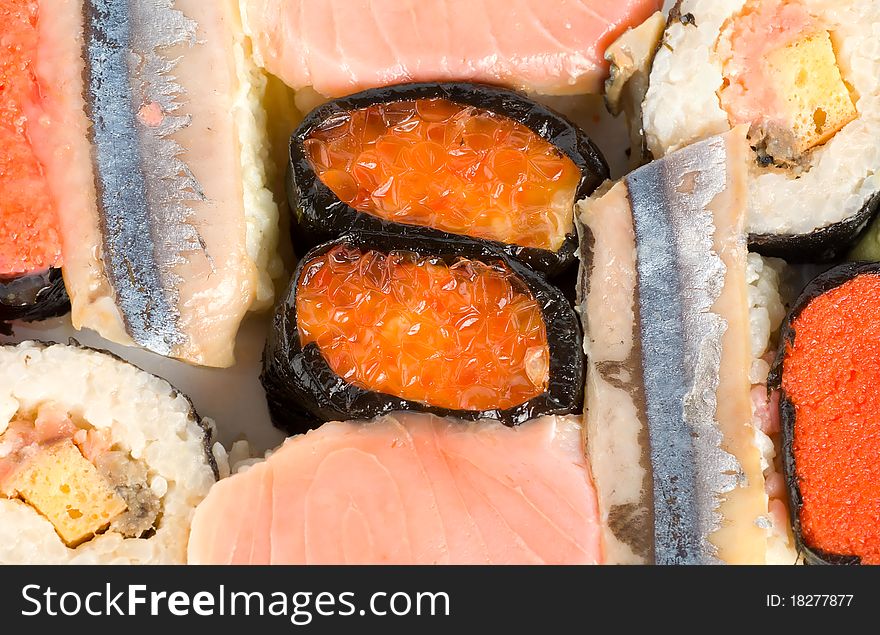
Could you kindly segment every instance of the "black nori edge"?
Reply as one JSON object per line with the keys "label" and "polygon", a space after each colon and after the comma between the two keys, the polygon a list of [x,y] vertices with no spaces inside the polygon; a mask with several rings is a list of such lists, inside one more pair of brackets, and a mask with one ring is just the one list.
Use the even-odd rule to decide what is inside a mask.
{"label": "black nori edge", "polygon": [[[491,419],[513,426],[544,414],[569,414],[581,406],[584,378],[584,366],[581,333],[576,313],[560,291],[546,282],[542,276],[487,244],[458,237],[439,239],[420,236],[356,233],[318,246],[301,259],[283,300],[278,304],[264,353],[261,381],[265,389],[273,424],[291,434],[297,434],[319,426],[323,421],[366,419],[396,411],[419,411],[466,420]],[[303,348],[300,343],[295,304],[298,282],[308,261],[342,243],[364,250],[413,252],[422,256],[432,256],[451,263],[463,258],[491,263],[501,261],[524,282],[540,303],[546,325],[550,352],[550,378],[547,392],[523,404],[504,410],[473,411],[446,409],[366,390],[348,383],[332,371],[316,345],[312,343]]]}
{"label": "black nori edge", "polygon": [[[396,223],[356,210],[341,201],[317,176],[304,152],[303,143],[317,126],[336,115],[375,104],[443,97],[450,101],[483,109],[508,117],[532,130],[568,156],[582,172],[574,202],[587,197],[610,176],[606,161],[599,150],[582,130],[563,116],[515,91],[488,85],[464,83],[414,83],[369,90],[329,102],[312,111],[292,135],[289,154],[290,162],[286,181],[289,202],[297,221],[292,228],[294,243],[301,253],[318,243],[352,232],[388,233],[450,241],[458,235],[422,226]],[[558,252],[471,238],[489,245],[549,276],[561,272],[573,263],[578,247],[574,226]]]}
{"label": "black nori edge", "polygon": [[51,268],[44,272],[14,277],[0,277],[0,325],[16,320],[29,321],[36,321],[64,315],[71,309],[60,269]]}
{"label": "black nori edge", "polygon": [[843,264],[820,275],[808,284],[792,308],[781,329],[780,341],[768,380],[768,391],[778,390],[780,394],[780,412],[783,440],[783,468],[789,494],[791,510],[791,520],[798,550],[804,557],[806,563],[816,565],[857,565],[861,563],[860,557],[831,554],[809,546],[803,537],[800,520],[800,513],[803,501],[798,484],[793,445],[796,417],[794,405],[782,387],[784,362],[789,346],[794,344],[796,333],[793,324],[805,308],[816,298],[863,274],[873,274],[880,275],[880,263],[855,262]]}
{"label": "black nori edge", "polygon": [[880,208],[880,191],[865,202],[859,212],[852,217],[825,227],[819,228],[807,234],[750,234],[749,239],[749,249],[764,256],[781,258],[794,263],[816,263],[831,262],[841,257],[852,245],[868,226]]}

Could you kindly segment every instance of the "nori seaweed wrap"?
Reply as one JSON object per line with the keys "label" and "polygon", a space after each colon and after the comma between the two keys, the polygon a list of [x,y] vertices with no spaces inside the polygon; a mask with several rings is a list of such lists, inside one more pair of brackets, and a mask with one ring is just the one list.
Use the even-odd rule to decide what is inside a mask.
{"label": "nori seaweed wrap", "polygon": [[274,424],[290,433],[299,433],[331,420],[367,419],[394,411],[421,411],[468,420],[493,419],[513,426],[540,415],[573,413],[580,407],[584,378],[581,332],[575,312],[559,290],[547,283],[543,277],[488,245],[475,241],[358,233],[316,247],[300,261],[284,300],[279,304],[265,350],[262,377]]}
{"label": "nori seaweed wrap", "polygon": [[609,177],[607,163],[587,135],[564,117],[516,92],[496,87],[464,83],[404,84],[370,90],[329,102],[311,112],[291,137],[288,196],[298,224],[294,229],[294,242],[300,250],[353,231],[383,232],[448,240],[454,235],[465,235],[488,244],[550,276],[567,268],[574,261],[577,244],[573,207]]}
{"label": "nori seaweed wrap", "polygon": [[780,390],[779,412],[783,438],[783,466],[792,509],[792,523],[798,548],[808,564],[880,564],[880,531],[876,523],[880,500],[880,464],[877,459],[880,442],[880,399],[876,387],[880,377],[880,324],[876,316],[880,299],[880,263],[848,263],[824,273],[808,285],[796,303],[782,328],[780,344],[770,379],[770,388]]}
{"label": "nori seaweed wrap", "polygon": [[0,277],[0,329],[6,328],[5,324],[14,320],[35,321],[63,315],[69,311],[70,306],[60,269],[52,268],[45,272],[14,277]]}

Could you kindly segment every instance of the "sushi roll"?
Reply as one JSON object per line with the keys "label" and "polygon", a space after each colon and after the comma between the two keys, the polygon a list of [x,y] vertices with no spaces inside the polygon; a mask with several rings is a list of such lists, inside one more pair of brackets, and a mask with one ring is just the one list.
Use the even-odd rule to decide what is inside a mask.
{"label": "sushi roll", "polygon": [[591,194],[609,175],[605,160],[589,138],[568,120],[520,94],[500,88],[470,84],[407,84],[368,91],[326,103],[309,114],[291,138],[288,192],[291,207],[298,220],[295,239],[311,238],[313,244],[353,231],[387,232],[447,240],[462,235],[486,242],[541,271],[551,274],[560,272],[573,262],[577,244],[573,211],[575,202]]}
{"label": "sushi roll", "polygon": [[563,294],[530,269],[479,243],[356,233],[318,247],[303,257],[276,315],[264,354],[262,378],[274,423],[291,433],[302,432],[325,421],[369,418],[394,411],[416,410],[468,420],[495,419],[511,426],[544,414],[569,414],[579,407],[584,382],[580,331],[576,315]]}
{"label": "sushi roll", "polygon": [[468,0],[421,0],[401,5],[400,0],[349,0],[339,4],[325,0],[242,0],[245,29],[254,41],[255,58],[264,68],[301,93],[334,98],[364,90],[408,82],[469,81],[503,86],[546,95],[567,95],[600,92],[609,71],[604,49],[629,27],[637,25],[663,6],[662,0],[582,0],[574,5],[568,0],[484,0],[476,6]]}
{"label": "sushi roll", "polygon": [[307,434],[292,437],[265,459],[218,483],[196,510],[189,547],[190,564],[595,564],[603,561],[595,494],[581,444],[582,427],[577,417],[546,416],[512,429],[493,421],[469,422],[417,413],[395,413],[370,421],[331,422]]}
{"label": "sushi roll", "polygon": [[880,505],[880,396],[876,390],[880,377],[880,324],[877,320],[877,305],[880,294],[880,264],[852,263],[833,268],[809,284],[791,311],[783,330],[772,385],[779,389],[778,412],[782,427],[785,475],[792,503],[792,521],[799,548],[808,564],[880,564],[880,530],[877,523]]}
{"label": "sushi roll", "polygon": [[751,151],[746,158],[749,182],[747,227],[752,250],[800,262],[832,260],[846,251],[878,210],[880,183],[875,169],[880,162],[880,149],[874,141],[880,132],[880,53],[875,45],[875,26],[880,20],[880,6],[873,0],[681,0],[664,36],[664,43],[655,58],[643,110],[647,146],[656,158],[737,125],[748,125]]}
{"label": "sushi roll", "polygon": [[[28,7],[37,30],[34,103],[30,106],[41,115],[30,119],[28,129],[58,221],[57,234],[74,327],[92,329],[107,339],[199,365],[231,366],[237,329],[248,311],[273,305],[273,278],[282,272],[277,253],[278,209],[271,192],[266,164],[269,148],[261,100],[267,81],[250,59],[236,0],[167,0],[17,0]],[[23,234],[15,243],[22,251],[27,243]]]}
{"label": "sushi roll", "polygon": [[211,451],[211,433],[195,413],[190,402],[166,382],[106,353],[73,345],[29,343],[0,346],[0,563],[184,564],[191,514],[217,478],[217,466]]}
{"label": "sushi roll", "polygon": [[34,98],[44,78],[41,73],[40,57],[45,28],[36,20],[39,4],[34,0],[3,0],[0,4],[0,18],[4,25],[3,37],[4,45],[0,51],[0,84],[2,91],[0,102],[0,329],[13,320],[39,320],[68,313],[69,303],[60,270],[63,261],[58,211],[33,132],[40,127],[39,121],[61,106],[47,97],[44,102]]}
{"label": "sushi roll", "polygon": [[767,341],[753,345],[752,322],[760,324],[764,338],[772,327],[771,313],[780,314],[779,299],[768,299],[765,284],[772,281],[762,261],[749,258],[744,240],[746,176],[744,157],[748,151],[742,127],[680,150],[637,170],[580,205],[579,220],[583,226],[580,301],[588,360],[585,402],[587,453],[596,485],[606,560],[613,563],[677,564],[795,562],[785,525],[775,524],[765,480],[774,458],[772,443],[758,423],[753,388],[762,360]]}

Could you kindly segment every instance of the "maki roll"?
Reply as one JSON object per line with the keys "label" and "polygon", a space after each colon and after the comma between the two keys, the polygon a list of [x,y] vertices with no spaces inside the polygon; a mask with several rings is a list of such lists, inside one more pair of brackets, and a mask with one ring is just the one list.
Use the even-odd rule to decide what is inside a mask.
{"label": "maki roll", "polygon": [[573,211],[575,202],[589,195],[608,177],[608,169],[601,154],[586,135],[566,119],[518,93],[494,87],[460,83],[403,85],[368,91],[327,103],[309,114],[291,138],[288,195],[300,226],[294,240],[323,241],[351,231],[384,232],[449,240],[452,236],[465,236],[485,242],[539,270],[553,275],[572,264],[577,244]]}
{"label": "maki roll", "polygon": [[880,264],[852,263],[834,268],[809,284],[785,321],[772,384],[780,389],[779,410],[783,434],[784,467],[792,505],[792,521],[799,548],[808,564],[880,564],[880,531],[877,520],[880,515],[880,431],[880,324],[877,319],[877,306],[880,295]]}
{"label": "maki roll", "polygon": [[747,148],[742,128],[682,149],[637,170],[579,206],[584,238],[580,291],[587,357],[586,420],[587,453],[596,485],[606,559],[613,563],[681,564],[795,562],[788,545],[787,526],[774,523],[764,479],[774,447],[757,422],[752,384],[766,344],[751,347],[753,322],[763,323],[769,329],[771,301],[759,299],[761,272],[747,254],[744,236],[745,155]]}
{"label": "maki roll", "polygon": [[0,346],[0,563],[58,564],[69,563],[185,563],[190,521],[195,507],[217,479],[217,467],[211,452],[211,434],[195,413],[190,402],[166,382],[106,353],[77,346],[26,342],[16,346]]}
{"label": "maki roll", "polygon": [[582,391],[583,369],[580,332],[575,313],[560,291],[548,285],[540,275],[480,243],[356,234],[316,247],[301,260],[284,300],[279,306],[264,354],[262,378],[274,424],[295,434],[328,420],[365,419],[392,411],[413,410],[470,420],[495,419],[511,426],[543,414],[568,414],[578,408]]}
{"label": "maki roll", "polygon": [[582,448],[582,426],[576,417],[546,416],[511,429],[493,421],[469,422],[417,413],[396,413],[368,421],[331,422],[307,434],[292,437],[263,460],[217,484],[196,510],[189,547],[190,564],[596,564],[604,561],[594,490]]}
{"label": "maki roll", "polygon": [[830,260],[845,252],[875,214],[879,203],[880,182],[876,173],[880,152],[875,141],[880,131],[880,59],[874,27],[880,20],[880,6],[873,0],[747,0],[682,0],[668,27],[653,66],[643,112],[648,147],[656,157],[737,125],[748,125],[751,150],[746,157],[749,178],[747,227],[752,250],[798,262]]}
{"label": "maki roll", "polygon": [[[0,102],[0,329],[11,320],[36,320],[62,315],[70,309],[61,274],[62,250],[57,207],[37,142],[41,119],[52,116],[65,105],[47,96],[45,100],[36,99],[45,80],[40,63],[47,28],[37,20],[40,4],[35,0],[1,0],[0,17],[4,25],[3,35],[4,45],[0,51],[0,84],[2,91]],[[46,140],[57,148],[58,138]]]}

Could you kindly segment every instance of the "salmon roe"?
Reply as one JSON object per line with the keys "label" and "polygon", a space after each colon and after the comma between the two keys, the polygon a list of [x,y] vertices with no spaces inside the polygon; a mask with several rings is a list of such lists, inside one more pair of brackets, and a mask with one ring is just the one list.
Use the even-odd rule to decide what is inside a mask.
{"label": "salmon roe", "polygon": [[314,341],[335,373],[358,387],[437,407],[466,410],[508,409],[545,393],[549,380],[549,345],[541,308],[525,284],[502,264],[492,265],[463,259],[450,266],[438,259],[424,257],[408,252],[381,253],[340,245],[306,262],[298,285],[296,301],[297,320],[302,347]]}
{"label": "salmon roe", "polygon": [[316,128],[305,142],[306,155],[322,182],[341,200],[357,210],[394,222],[426,227],[520,246],[557,251],[574,228],[573,208],[581,174],[572,160],[529,128],[508,118],[491,112],[437,98],[374,105],[335,116]]}
{"label": "salmon roe", "polygon": [[880,564],[880,405],[880,322],[877,318],[877,308],[880,297],[880,275],[863,274],[813,300],[794,321],[795,341],[788,351],[783,370],[783,388],[795,407],[796,418],[793,449],[798,482],[803,499],[800,517],[804,539],[808,545],[831,554],[859,556],[865,564]]}
{"label": "salmon roe", "polygon": [[0,20],[4,24],[0,38],[0,257],[0,276],[11,277],[59,266],[61,258],[61,246],[56,212],[42,167],[35,154],[28,135],[29,119],[39,115],[41,95],[34,67],[39,45],[38,21],[39,3],[35,0],[0,0]]}

